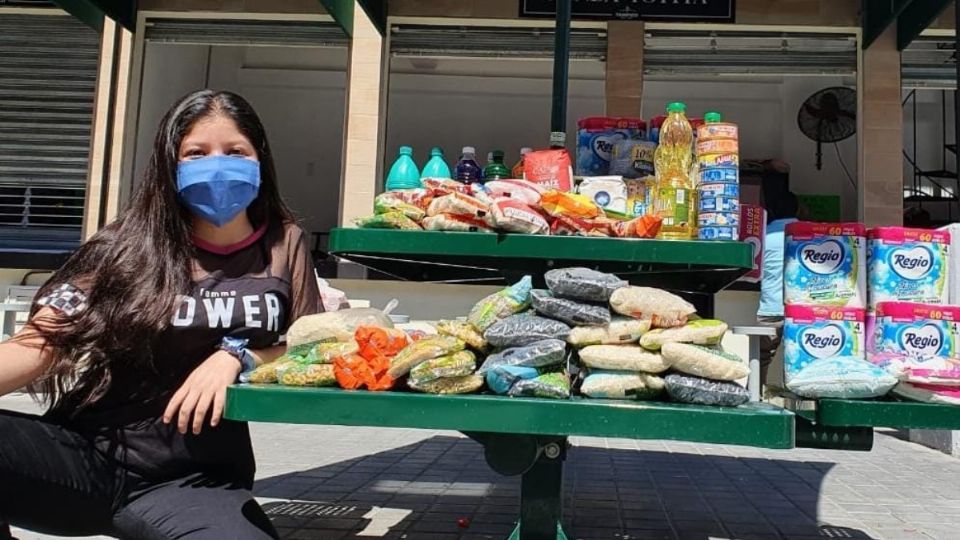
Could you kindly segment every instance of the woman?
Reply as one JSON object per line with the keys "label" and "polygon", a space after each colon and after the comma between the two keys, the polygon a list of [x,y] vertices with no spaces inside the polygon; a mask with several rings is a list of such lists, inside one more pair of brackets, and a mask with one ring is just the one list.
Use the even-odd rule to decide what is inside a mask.
{"label": "woman", "polygon": [[268,519],[251,495],[255,467],[247,425],[222,419],[225,392],[242,371],[281,355],[280,338],[293,319],[322,310],[305,236],[278,194],[273,160],[261,121],[246,100],[232,93],[206,90],[187,95],[168,112],[160,125],[148,171],[129,209],[84,245],[40,291],[28,326],[13,339],[0,345],[0,396],[25,386],[42,393],[51,407],[43,417],[0,412],[0,538],[11,537],[6,524],[58,535],[108,534],[131,539],[261,539],[277,537]]}

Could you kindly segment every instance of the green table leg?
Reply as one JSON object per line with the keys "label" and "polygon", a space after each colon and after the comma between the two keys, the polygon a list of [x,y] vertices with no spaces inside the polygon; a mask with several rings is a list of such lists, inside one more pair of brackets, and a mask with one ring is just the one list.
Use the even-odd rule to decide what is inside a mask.
{"label": "green table leg", "polygon": [[519,523],[509,540],[568,540],[561,525],[562,515],[562,500],[563,464],[568,443],[566,437],[547,437],[486,433],[466,433],[470,437],[484,445],[486,460],[494,471],[507,476],[521,475],[521,505]]}

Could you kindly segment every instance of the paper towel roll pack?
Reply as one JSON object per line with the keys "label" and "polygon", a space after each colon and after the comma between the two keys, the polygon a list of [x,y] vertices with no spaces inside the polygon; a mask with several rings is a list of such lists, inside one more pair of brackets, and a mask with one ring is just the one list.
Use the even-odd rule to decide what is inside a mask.
{"label": "paper towel roll pack", "polygon": [[949,304],[949,253],[950,235],[948,231],[940,230],[912,229],[897,227],[881,227],[870,230],[868,235],[869,305],[872,310],[881,302],[913,302],[931,304]]}
{"label": "paper towel roll pack", "polygon": [[866,229],[862,223],[828,223],[794,222],[786,226],[785,235],[784,270],[784,302],[788,305],[828,306],[854,308],[864,308],[866,304]]}
{"label": "paper towel roll pack", "polygon": [[951,357],[957,355],[960,318],[960,307],[901,302],[880,302],[877,307],[874,335],[876,352],[901,353],[916,357],[927,357],[932,356]]}
{"label": "paper towel roll pack", "polygon": [[852,308],[833,308],[817,306],[789,306],[785,306],[785,321],[783,338],[785,370],[787,380],[814,360],[841,356],[864,358],[864,310]]}

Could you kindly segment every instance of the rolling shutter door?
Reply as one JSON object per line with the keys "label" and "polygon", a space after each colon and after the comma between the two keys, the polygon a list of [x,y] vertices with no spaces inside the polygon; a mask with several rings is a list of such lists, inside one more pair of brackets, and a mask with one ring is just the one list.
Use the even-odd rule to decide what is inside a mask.
{"label": "rolling shutter door", "polygon": [[[554,29],[545,27],[515,27],[511,26],[497,27],[471,26],[404,25],[391,26],[390,48],[391,54],[396,57],[451,57],[474,58],[508,58],[527,59],[552,58],[554,49]],[[607,35],[604,29],[571,28],[571,59],[605,60],[607,50]]]}
{"label": "rolling shutter door", "polygon": [[146,24],[145,39],[157,43],[206,45],[228,45],[346,47],[350,41],[334,22],[318,21],[274,21],[149,18]]}
{"label": "rolling shutter door", "polygon": [[4,13],[0,15],[0,82],[0,249],[58,250],[75,247],[80,239],[83,214],[100,40],[99,34],[69,15],[27,15]]}

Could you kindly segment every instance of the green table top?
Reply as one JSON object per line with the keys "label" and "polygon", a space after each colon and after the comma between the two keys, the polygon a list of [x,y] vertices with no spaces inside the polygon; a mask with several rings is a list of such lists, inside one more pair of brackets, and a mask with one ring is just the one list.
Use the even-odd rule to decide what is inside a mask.
{"label": "green table top", "polygon": [[620,275],[634,283],[694,292],[713,293],[727,286],[752,268],[753,258],[752,247],[745,242],[681,241],[522,235],[362,229],[334,229],[330,234],[329,252],[379,271],[405,279],[424,281],[461,281],[507,275],[508,280],[525,273],[542,275],[546,270],[568,266],[586,266]]}
{"label": "green table top", "polygon": [[960,430],[960,406],[889,400],[860,400],[822,399],[817,402],[816,417],[817,423],[827,426],[838,427],[877,427],[903,429],[935,429]]}
{"label": "green table top", "polygon": [[580,399],[558,400],[480,395],[441,396],[396,392],[374,392],[319,388],[294,388],[275,385],[241,385],[228,388],[226,416],[234,420],[289,423],[455,430],[459,431],[562,436],[566,435],[642,439],[660,439],[787,449],[794,447],[794,413],[765,404],[748,404],[738,408],[726,408],[663,403]]}

